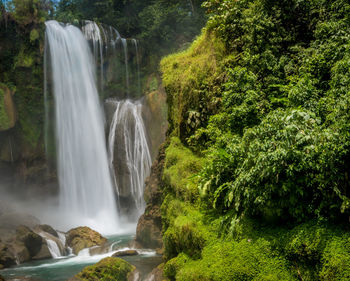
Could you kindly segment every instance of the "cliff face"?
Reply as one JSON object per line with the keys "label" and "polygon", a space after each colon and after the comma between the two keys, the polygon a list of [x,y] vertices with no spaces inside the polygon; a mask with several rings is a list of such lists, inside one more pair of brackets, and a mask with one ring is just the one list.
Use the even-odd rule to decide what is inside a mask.
{"label": "cliff face", "polygon": [[0,160],[3,165],[14,165],[16,173],[23,183],[29,183],[35,179],[40,179],[45,165],[44,129],[43,64],[44,38],[44,24],[47,12],[39,1],[24,3],[17,1],[14,12],[7,12],[2,5],[0,9],[0,58],[1,62],[0,71]]}
{"label": "cliff face", "polygon": [[146,203],[146,209],[144,213],[140,218],[138,222],[136,236],[136,241],[144,247],[149,248],[162,248],[162,227],[161,212],[160,208],[162,203],[163,196],[162,189],[163,185],[162,178],[164,164],[165,150],[163,144],[160,149],[157,157],[152,166],[150,175],[147,179],[145,189],[144,196]]}

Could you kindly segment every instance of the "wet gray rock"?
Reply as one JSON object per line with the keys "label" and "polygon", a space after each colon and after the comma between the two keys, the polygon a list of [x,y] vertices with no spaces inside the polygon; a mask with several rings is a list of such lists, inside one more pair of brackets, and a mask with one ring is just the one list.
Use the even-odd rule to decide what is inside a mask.
{"label": "wet gray rock", "polygon": [[44,232],[48,233],[57,238],[59,237],[57,231],[53,229],[50,225],[44,224],[40,225],[36,225],[34,228],[35,232]]}
{"label": "wet gray rock", "polygon": [[37,260],[48,259],[52,258],[51,254],[46,243],[43,243],[40,250],[36,255],[32,257],[32,260]]}
{"label": "wet gray rock", "polygon": [[114,257],[118,257],[127,256],[131,256],[138,255],[139,254],[137,250],[133,250],[132,249],[128,250],[124,250],[118,251],[111,256]]}
{"label": "wet gray rock", "polygon": [[0,269],[5,267],[9,267],[16,264],[16,259],[14,255],[12,253],[9,248],[6,244],[0,242]]}
{"label": "wet gray rock", "polygon": [[36,255],[40,252],[43,242],[43,238],[39,235],[34,232],[29,228],[25,226],[18,226],[16,230],[16,241],[20,243],[24,243],[22,244],[27,248],[30,255],[32,257]]}

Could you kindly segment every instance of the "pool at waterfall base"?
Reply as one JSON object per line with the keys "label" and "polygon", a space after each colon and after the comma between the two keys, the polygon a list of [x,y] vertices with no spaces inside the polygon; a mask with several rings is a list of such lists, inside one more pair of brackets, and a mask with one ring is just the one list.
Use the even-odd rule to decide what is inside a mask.
{"label": "pool at waterfall base", "polygon": [[[73,255],[61,257],[59,258],[28,262],[11,268],[5,269],[0,271],[0,275],[11,280],[13,280],[19,277],[29,277],[39,281],[65,281],[81,271],[85,267],[94,264],[100,261],[101,259],[112,256],[117,250],[122,250],[129,249],[128,244],[134,240],[134,234],[126,234],[124,235],[117,235],[107,236],[110,247],[110,251],[107,253],[99,255],[90,256],[87,251],[82,250],[77,256]],[[149,273],[162,262],[162,257],[153,250],[147,249],[136,249],[139,253],[139,255],[121,257],[125,260],[135,266],[140,273],[141,279],[144,280]]]}

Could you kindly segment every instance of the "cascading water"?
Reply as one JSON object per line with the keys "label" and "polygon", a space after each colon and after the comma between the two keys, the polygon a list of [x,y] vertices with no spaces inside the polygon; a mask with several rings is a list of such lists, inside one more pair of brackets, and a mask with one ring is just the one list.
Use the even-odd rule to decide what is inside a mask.
{"label": "cascading water", "polygon": [[128,49],[127,40],[124,38],[121,39],[122,41],[124,51],[125,61],[126,77],[126,82],[127,92],[129,95],[129,90],[130,86],[129,77],[128,60]]}
{"label": "cascading water", "polygon": [[132,39],[133,45],[134,43],[135,51],[137,67],[137,78],[138,88],[139,94],[142,94],[141,86],[140,69],[140,59],[138,43],[136,39]]}
{"label": "cascading water", "polygon": [[130,192],[137,212],[136,216],[140,215],[144,209],[143,193],[145,180],[149,174],[151,165],[151,158],[146,136],[146,131],[142,116],[142,103],[139,101],[124,100],[120,101],[110,100],[106,102],[115,106],[115,112],[110,127],[109,140],[109,151],[110,167],[116,167],[116,170],[119,196],[123,197]]}
{"label": "cascading water", "polygon": [[50,55],[53,89],[55,104],[57,151],[58,165],[58,172],[60,188],[59,203],[62,215],[69,214],[63,219],[69,222],[71,226],[87,225],[103,233],[118,233],[118,215],[111,177],[109,170],[104,130],[104,119],[98,96],[93,59],[87,42],[82,33],[77,27],[70,25],[62,25],[55,21],[47,21],[46,26],[46,33]]}
{"label": "cascading water", "polygon": [[53,259],[54,258],[58,258],[62,256],[58,246],[56,242],[52,240],[48,239],[46,240],[48,248]]}
{"label": "cascading water", "polygon": [[87,20],[82,28],[83,33],[85,37],[87,40],[91,40],[93,45],[93,52],[95,60],[96,61],[98,61],[98,56],[100,59],[100,82],[101,84],[100,89],[103,90],[103,62],[104,64],[103,57],[103,39],[101,34],[100,29],[96,23],[92,21]]}

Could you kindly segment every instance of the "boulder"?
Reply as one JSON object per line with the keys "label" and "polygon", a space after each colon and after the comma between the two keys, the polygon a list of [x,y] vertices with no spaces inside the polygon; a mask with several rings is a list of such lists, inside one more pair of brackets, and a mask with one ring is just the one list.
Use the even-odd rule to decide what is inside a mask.
{"label": "boulder", "polygon": [[101,246],[95,246],[89,249],[89,252],[91,256],[104,254],[110,252],[110,245],[107,243]]}
{"label": "boulder", "polygon": [[139,254],[138,251],[130,249],[131,250],[124,250],[118,251],[111,256],[113,257],[129,256],[139,255],[137,254]]}
{"label": "boulder", "polygon": [[31,256],[28,249],[25,246],[22,242],[20,242],[16,241],[11,244],[10,243],[11,251],[16,258],[16,260],[19,264],[20,263],[26,262],[31,260]]}
{"label": "boulder", "polygon": [[145,280],[160,281],[170,280],[164,276],[163,270],[164,268],[164,262],[157,267],[153,269],[151,273],[148,274]]}
{"label": "boulder", "polygon": [[86,281],[107,280],[130,281],[139,280],[139,275],[134,266],[123,260],[119,258],[113,257],[109,257],[103,259],[99,262],[97,264],[86,267],[79,273],[68,281]]}
{"label": "boulder", "polygon": [[155,222],[158,218],[158,214],[156,215],[152,215],[152,213],[156,212],[160,214],[160,209],[154,206],[150,209],[151,213],[145,214],[143,214],[140,218],[138,222],[137,228],[136,241],[140,243],[143,247],[148,248],[161,248],[162,246],[161,226],[159,226],[159,224]]}
{"label": "boulder", "polygon": [[30,256],[32,257],[38,254],[40,251],[42,247],[43,241],[42,237],[34,232],[29,228],[23,225],[16,228],[16,241],[18,242],[22,242],[24,246],[28,249]]}
{"label": "boulder", "polygon": [[46,243],[43,243],[40,250],[36,255],[32,257],[33,260],[37,260],[48,259],[52,258],[52,256],[50,252]]}
{"label": "boulder", "polygon": [[[33,259],[39,259],[46,258],[43,256],[47,255],[48,246],[47,244],[48,242],[46,241],[50,240],[54,241],[58,247],[60,251],[60,254],[63,255],[66,253],[65,245],[63,245],[62,241],[57,237],[49,233],[41,230],[41,228],[36,227],[34,230],[35,232],[43,238],[43,243],[42,248],[41,255],[38,254],[35,258],[33,256]],[[50,253],[49,258],[51,258],[51,254]],[[56,231],[56,233],[58,237],[58,235]]]}
{"label": "boulder", "polygon": [[59,237],[57,231],[53,229],[50,225],[44,224],[40,225],[36,225],[34,228],[35,232],[44,232],[48,233],[57,238]]}
{"label": "boulder", "polygon": [[5,281],[5,280],[0,274],[0,281]]}
{"label": "boulder", "polygon": [[8,246],[0,242],[0,269],[5,267],[9,267],[16,264],[16,259],[8,247]]}
{"label": "boulder", "polygon": [[95,246],[100,246],[104,245],[107,241],[107,239],[97,232],[88,227],[76,227],[78,228],[71,229],[67,234],[67,242],[66,240],[67,245],[73,249],[73,253],[77,255],[81,250],[85,248],[89,248]]}
{"label": "boulder", "polygon": [[161,216],[160,207],[162,203],[162,193],[161,189],[162,183],[162,176],[164,163],[165,153],[165,148],[163,145],[160,149],[158,156],[156,160],[153,164],[151,169],[151,173],[149,177],[146,181],[145,193],[144,197],[147,204],[144,214],[140,218],[138,222],[136,233],[136,241],[146,248],[162,248],[162,223]]}

